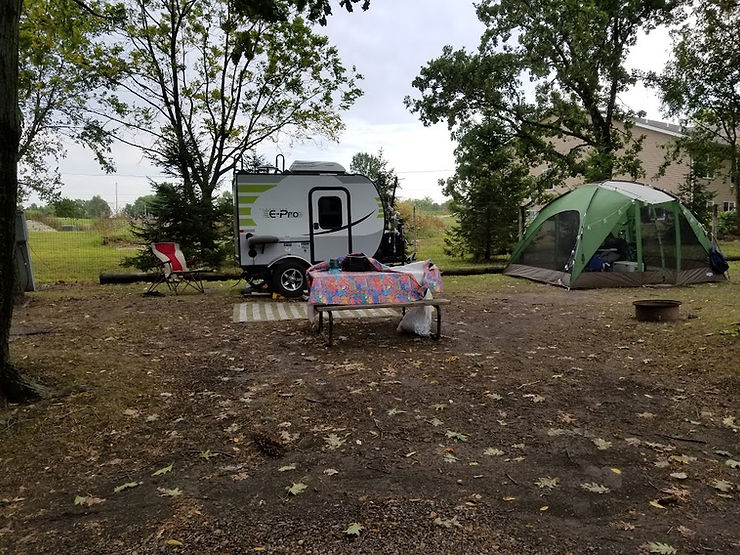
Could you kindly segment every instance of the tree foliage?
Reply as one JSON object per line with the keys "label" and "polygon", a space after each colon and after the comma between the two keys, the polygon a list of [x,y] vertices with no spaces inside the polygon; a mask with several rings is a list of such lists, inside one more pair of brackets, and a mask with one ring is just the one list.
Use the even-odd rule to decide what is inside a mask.
{"label": "tree foliage", "polygon": [[[106,115],[119,126],[118,138],[137,147],[167,174],[181,182],[177,187],[185,204],[202,206],[194,210],[203,218],[213,214],[213,198],[218,187],[237,167],[242,157],[266,140],[277,140],[281,135],[296,139],[319,136],[335,138],[342,127],[339,112],[349,107],[361,93],[356,84],[357,75],[343,66],[337,51],[324,36],[316,34],[290,1],[269,3],[288,11],[275,18],[263,18],[261,3],[238,11],[228,0],[126,0],[127,17],[125,26],[120,27],[108,62],[100,68],[115,89],[105,97]],[[192,236],[188,242],[217,253],[221,247],[208,241],[215,233],[207,233],[200,237]],[[300,3],[308,11],[315,3]]]}
{"label": "tree foliage", "polygon": [[350,165],[350,171],[364,175],[371,179],[377,186],[379,190],[386,207],[390,209],[395,202],[394,194],[397,183],[397,177],[394,168],[388,168],[389,161],[385,159],[382,147],[376,155],[364,152],[356,153],[352,158]]}
{"label": "tree foliage", "polygon": [[456,224],[449,228],[445,240],[445,254],[462,257],[468,254],[477,260],[489,260],[495,255],[509,252],[517,238],[519,209],[530,187],[529,171],[527,166],[518,161],[513,144],[497,124],[485,123],[476,126],[462,137],[456,151],[456,171],[452,177],[442,182],[445,194],[451,197],[450,212],[456,217]]}
{"label": "tree foliage", "polygon": [[42,199],[51,200],[58,194],[61,181],[58,169],[59,161],[66,156],[66,144],[73,141],[89,149],[104,170],[111,171],[114,166],[109,154],[111,139],[104,127],[104,122],[86,110],[102,80],[91,68],[99,54],[100,42],[109,30],[116,13],[116,6],[105,6],[98,2],[91,2],[86,6],[72,0],[25,0],[19,27],[19,46],[20,68],[18,85],[19,105],[22,115],[22,133],[18,150],[20,189],[21,199],[31,192],[37,193]]}
{"label": "tree foliage", "polygon": [[[740,26],[740,9],[736,0],[708,0],[696,5],[693,20],[673,32],[673,58],[660,76],[653,75],[653,80],[659,85],[665,111],[669,116],[678,117],[686,129],[686,136],[680,143],[690,153],[700,151],[699,163],[711,165],[708,169],[718,177],[722,177],[726,184],[734,185],[736,196],[736,206],[740,206],[740,111],[740,50],[732,39]],[[740,224],[740,210],[735,214]]]}
{"label": "tree foliage", "polygon": [[441,56],[427,64],[412,84],[422,93],[419,99],[406,98],[407,106],[427,124],[445,121],[457,140],[479,121],[498,121],[516,140],[517,154],[533,167],[542,166],[540,185],[551,186],[570,176],[584,176],[586,180],[601,180],[623,172],[637,177],[641,171],[637,156],[641,143],[632,137],[629,123],[635,115],[620,105],[618,95],[634,84],[637,77],[625,67],[625,60],[639,33],[671,20],[679,0],[628,0],[621,2],[606,0],[483,0],[477,7],[479,19],[487,26],[478,51],[471,53],[446,46]]}

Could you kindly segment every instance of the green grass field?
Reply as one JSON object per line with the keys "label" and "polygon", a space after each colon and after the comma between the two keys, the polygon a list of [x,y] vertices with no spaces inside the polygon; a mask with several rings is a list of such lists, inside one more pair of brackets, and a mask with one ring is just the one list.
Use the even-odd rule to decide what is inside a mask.
{"label": "green grass field", "polygon": [[61,281],[66,282],[98,282],[100,272],[134,271],[129,268],[124,268],[121,264],[124,258],[135,253],[136,247],[121,248],[115,244],[103,245],[103,234],[93,231],[61,232],[50,232],[32,231],[28,233],[32,265],[36,282],[41,284]]}
{"label": "green grass field", "polygon": [[[121,266],[124,258],[132,256],[138,248],[128,242],[120,242],[120,237],[126,237],[129,232],[118,223],[105,227],[91,223],[88,231],[60,232],[29,231],[29,242],[35,279],[38,284],[61,282],[97,282],[101,272],[123,272],[136,270]],[[476,263],[469,260],[449,256],[444,253],[444,231],[432,233],[420,234],[417,240],[417,259],[421,260],[432,259],[442,270],[506,264],[507,257],[502,256],[489,263]],[[727,257],[740,257],[740,240],[720,242],[720,248]],[[119,238],[118,242],[105,244],[104,238],[114,236]],[[732,263],[730,272],[737,272],[740,263]],[[413,250],[414,238],[413,234],[409,238]]]}

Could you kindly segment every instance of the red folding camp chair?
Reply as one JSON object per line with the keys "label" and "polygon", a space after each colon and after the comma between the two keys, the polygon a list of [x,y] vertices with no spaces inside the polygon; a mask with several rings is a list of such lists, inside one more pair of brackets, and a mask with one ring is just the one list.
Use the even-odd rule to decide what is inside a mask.
{"label": "red folding camp chair", "polygon": [[190,287],[201,293],[205,293],[200,275],[206,268],[189,269],[183,253],[178,244],[173,242],[160,242],[151,244],[152,252],[159,261],[158,267],[160,273],[157,279],[151,285],[145,294],[151,294],[161,283],[165,283],[170,291],[174,291],[176,295],[181,285],[183,289]]}

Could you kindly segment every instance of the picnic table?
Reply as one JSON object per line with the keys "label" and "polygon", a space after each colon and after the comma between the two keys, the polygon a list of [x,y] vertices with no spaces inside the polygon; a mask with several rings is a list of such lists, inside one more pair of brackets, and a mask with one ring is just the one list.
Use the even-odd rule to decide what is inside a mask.
{"label": "picnic table", "polygon": [[441,273],[431,260],[395,267],[385,266],[373,259],[368,258],[373,270],[353,272],[332,270],[325,261],[312,267],[307,270],[309,289],[308,303],[318,315],[318,332],[323,330],[323,314],[328,313],[328,345],[332,344],[334,318],[333,313],[339,311],[355,310],[359,311],[369,308],[401,308],[404,316],[407,308],[431,306],[436,310],[437,328],[433,338],[439,339],[441,328],[441,305],[450,303],[447,299],[425,298],[427,291],[441,292]]}

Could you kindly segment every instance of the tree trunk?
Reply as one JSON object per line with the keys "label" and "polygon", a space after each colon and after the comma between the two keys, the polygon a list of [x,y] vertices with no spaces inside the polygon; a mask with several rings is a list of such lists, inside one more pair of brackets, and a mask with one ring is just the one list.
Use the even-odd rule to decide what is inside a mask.
{"label": "tree trunk", "polygon": [[18,29],[22,0],[0,0],[0,403],[7,400],[16,401],[35,394],[34,386],[26,382],[10,362],[9,336],[13,307],[15,276],[14,254],[15,250],[15,221],[18,189],[17,176],[17,155],[20,137],[20,127],[17,92],[18,84]]}

